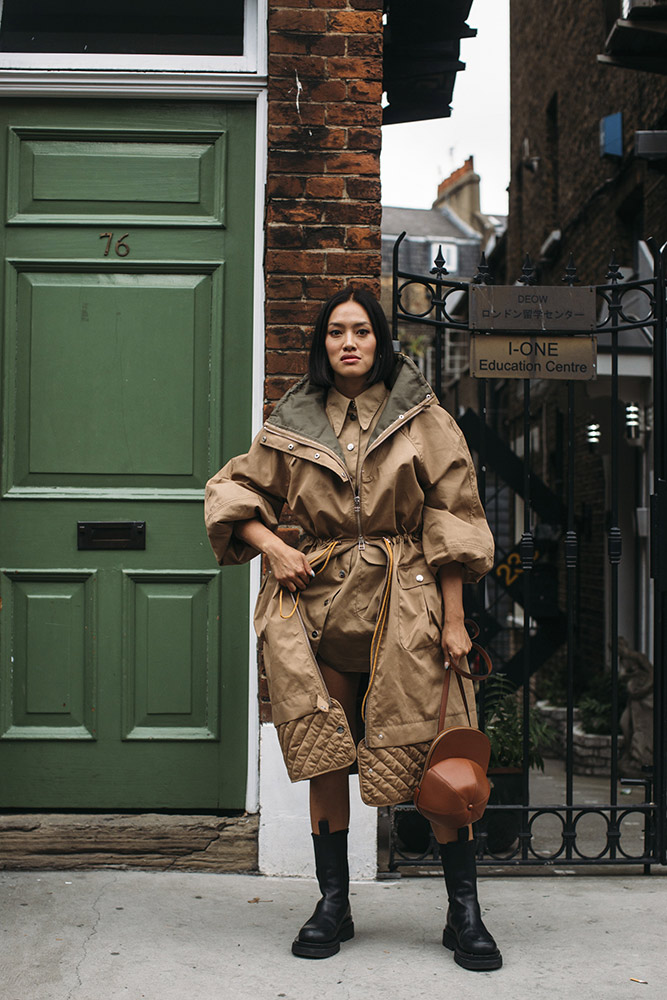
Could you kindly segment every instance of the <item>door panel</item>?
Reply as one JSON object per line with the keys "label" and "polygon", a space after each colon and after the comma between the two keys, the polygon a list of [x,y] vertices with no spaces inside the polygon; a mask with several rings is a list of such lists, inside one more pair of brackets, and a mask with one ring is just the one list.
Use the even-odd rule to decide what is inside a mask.
{"label": "door panel", "polygon": [[7,189],[7,221],[12,224],[74,224],[121,223],[131,225],[200,225],[217,227],[224,222],[224,212],[226,131],[200,132],[192,130],[174,132],[146,129],[123,130],[28,128],[9,129],[9,181]]}
{"label": "door panel", "polygon": [[[248,637],[248,573],[244,566],[220,572],[210,552],[202,520],[203,484],[228,456],[246,449],[250,433],[253,225],[254,107],[243,104],[7,101],[0,113],[0,163],[8,162],[4,203],[3,369],[2,496],[0,500],[0,792],[3,806],[26,808],[242,809],[245,795]],[[79,549],[80,521],[145,521],[145,549]]]}

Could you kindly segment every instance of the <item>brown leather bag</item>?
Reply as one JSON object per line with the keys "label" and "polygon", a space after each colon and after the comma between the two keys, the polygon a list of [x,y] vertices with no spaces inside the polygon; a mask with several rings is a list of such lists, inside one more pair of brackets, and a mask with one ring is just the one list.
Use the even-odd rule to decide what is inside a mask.
{"label": "brown leather bag", "polygon": [[[473,649],[481,656],[487,667],[487,673],[483,675],[472,674],[458,666],[446,667],[439,719],[438,734],[431,745],[426,759],[421,780],[414,793],[414,805],[430,822],[459,829],[477,820],[483,815],[490,793],[490,785],[486,774],[490,757],[490,743],[488,737],[472,725],[461,675],[476,680],[487,679],[492,670],[491,658],[482,647],[473,641]],[[452,671],[456,676],[470,726],[457,726],[444,729]],[[474,638],[478,633],[476,623],[469,623],[475,627]]]}

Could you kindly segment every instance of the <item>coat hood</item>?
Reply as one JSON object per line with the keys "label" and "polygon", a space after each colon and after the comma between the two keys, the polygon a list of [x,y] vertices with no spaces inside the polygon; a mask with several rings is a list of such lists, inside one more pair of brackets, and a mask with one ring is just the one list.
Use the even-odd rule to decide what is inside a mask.
{"label": "coat hood", "polygon": [[[296,434],[324,445],[342,457],[342,450],[326,414],[326,400],[328,389],[312,383],[307,374],[281,398],[265,424]],[[437,405],[437,400],[429,384],[412,360],[403,354],[398,354],[389,382],[390,395],[369,441],[369,446],[402,414],[408,417],[414,415],[411,411],[418,412],[423,406]]]}

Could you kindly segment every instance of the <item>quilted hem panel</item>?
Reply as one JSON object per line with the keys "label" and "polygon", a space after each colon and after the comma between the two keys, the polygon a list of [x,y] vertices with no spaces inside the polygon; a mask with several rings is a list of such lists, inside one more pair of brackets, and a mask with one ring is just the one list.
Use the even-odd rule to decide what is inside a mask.
{"label": "quilted hem panel", "polygon": [[370,749],[363,739],[358,746],[359,778],[362,801],[371,806],[388,806],[410,801],[421,778],[430,742],[388,748]]}
{"label": "quilted hem panel", "polygon": [[333,698],[329,711],[318,711],[276,726],[281,748],[291,782],[309,779],[323,773],[341,769],[351,765],[356,759],[356,749],[343,707]]}

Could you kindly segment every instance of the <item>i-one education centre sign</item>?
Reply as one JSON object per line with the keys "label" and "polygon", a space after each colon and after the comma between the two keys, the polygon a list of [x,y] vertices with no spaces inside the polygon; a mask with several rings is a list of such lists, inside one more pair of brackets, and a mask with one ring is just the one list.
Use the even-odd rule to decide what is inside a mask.
{"label": "i-one education centre sign", "polygon": [[481,378],[530,378],[592,380],[597,376],[597,342],[594,334],[585,332],[596,330],[595,289],[589,286],[581,288],[540,286],[479,286],[470,286],[469,325],[473,333],[471,339],[471,376]]}

